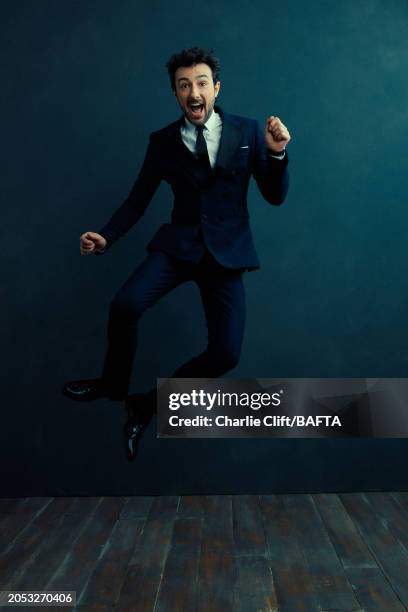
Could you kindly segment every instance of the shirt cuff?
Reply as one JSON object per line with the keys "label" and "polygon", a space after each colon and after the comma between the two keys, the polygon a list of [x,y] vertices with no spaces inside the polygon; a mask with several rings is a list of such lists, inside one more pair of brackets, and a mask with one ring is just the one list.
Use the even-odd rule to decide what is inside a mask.
{"label": "shirt cuff", "polygon": [[278,153],[273,153],[272,151],[268,150],[268,156],[274,158],[282,160],[285,156],[286,150],[285,148],[282,152]]}

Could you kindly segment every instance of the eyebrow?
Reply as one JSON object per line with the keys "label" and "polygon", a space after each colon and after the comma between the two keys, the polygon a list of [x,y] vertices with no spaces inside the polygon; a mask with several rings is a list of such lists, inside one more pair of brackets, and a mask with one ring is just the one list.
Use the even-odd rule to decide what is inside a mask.
{"label": "eyebrow", "polygon": [[[210,77],[208,75],[204,74],[194,77],[197,79],[204,78],[210,79]],[[185,80],[189,81],[190,80],[186,77],[181,77],[177,80],[180,81]]]}

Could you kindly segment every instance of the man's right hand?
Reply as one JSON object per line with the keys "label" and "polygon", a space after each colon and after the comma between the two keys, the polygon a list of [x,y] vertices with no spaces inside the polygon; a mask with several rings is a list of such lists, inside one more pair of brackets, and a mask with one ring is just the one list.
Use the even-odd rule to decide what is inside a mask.
{"label": "man's right hand", "polygon": [[107,241],[104,237],[97,233],[88,231],[80,236],[80,251],[81,255],[85,255],[96,254],[103,251],[107,245]]}

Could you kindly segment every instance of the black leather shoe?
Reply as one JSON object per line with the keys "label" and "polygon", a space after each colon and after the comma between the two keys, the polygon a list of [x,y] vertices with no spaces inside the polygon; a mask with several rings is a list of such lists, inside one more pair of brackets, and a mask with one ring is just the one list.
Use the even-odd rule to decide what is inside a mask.
{"label": "black leather shoe", "polygon": [[129,461],[133,461],[136,457],[140,438],[151,419],[151,410],[144,394],[137,393],[137,394],[128,395],[125,401],[125,405],[127,412],[127,421],[123,429],[123,441],[126,454]]}
{"label": "black leather shoe", "polygon": [[107,398],[113,401],[123,401],[127,395],[123,393],[121,394],[109,392],[102,386],[102,380],[98,378],[99,379],[91,379],[70,381],[64,385],[62,391],[68,397],[77,401],[85,401],[83,402],[92,401],[101,398]]}
{"label": "black leather shoe", "polygon": [[68,382],[63,386],[63,394],[72,399],[79,401],[92,401],[103,397],[107,397],[106,393],[103,389],[101,383],[101,379],[91,379],[87,380],[77,380]]}
{"label": "black leather shoe", "polygon": [[145,426],[138,422],[134,419],[128,419],[123,429],[123,439],[124,447],[126,454],[129,461],[133,461],[137,454],[139,442],[141,436],[145,428]]}

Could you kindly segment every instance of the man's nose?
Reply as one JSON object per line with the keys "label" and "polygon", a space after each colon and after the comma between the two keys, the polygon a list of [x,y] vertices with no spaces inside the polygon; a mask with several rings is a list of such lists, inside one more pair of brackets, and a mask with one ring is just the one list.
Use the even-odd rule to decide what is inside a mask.
{"label": "man's nose", "polygon": [[197,99],[200,98],[199,90],[198,85],[197,85],[193,83],[191,91],[191,96],[193,99]]}

